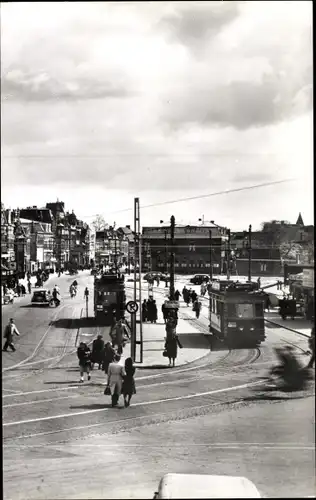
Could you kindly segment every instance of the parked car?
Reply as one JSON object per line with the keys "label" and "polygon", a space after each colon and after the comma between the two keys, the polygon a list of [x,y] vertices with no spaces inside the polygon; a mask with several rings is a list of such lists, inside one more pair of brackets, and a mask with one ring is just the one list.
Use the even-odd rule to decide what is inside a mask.
{"label": "parked car", "polygon": [[209,281],[209,276],[204,274],[197,274],[190,279],[190,283],[194,284],[195,285],[200,285],[203,283],[208,283]]}
{"label": "parked car", "polygon": [[53,300],[53,299],[49,290],[42,288],[34,291],[33,294],[31,301],[32,306],[33,305],[37,305],[52,306],[54,305]]}
{"label": "parked car", "polygon": [[223,476],[215,475],[167,473],[161,479],[158,488],[153,497],[155,499],[182,498],[191,499],[198,498],[202,499],[223,498],[261,498],[260,493],[252,481],[245,477]]}
{"label": "parked car", "polygon": [[158,278],[162,281],[170,281],[170,276],[165,274],[161,272],[149,272],[144,275],[143,279],[147,281],[152,279],[156,280]]}

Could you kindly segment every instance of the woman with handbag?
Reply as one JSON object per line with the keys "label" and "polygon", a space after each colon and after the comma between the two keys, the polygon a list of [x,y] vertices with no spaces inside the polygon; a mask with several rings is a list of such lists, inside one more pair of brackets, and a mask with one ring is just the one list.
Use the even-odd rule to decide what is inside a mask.
{"label": "woman with handbag", "polygon": [[126,375],[124,367],[118,364],[121,358],[117,353],[114,358],[114,362],[110,363],[108,370],[108,379],[107,386],[105,390],[104,394],[111,394],[112,403],[112,407],[117,406],[120,395],[122,391],[122,385],[125,374]]}
{"label": "woman with handbag", "polygon": [[109,366],[114,360],[115,354],[115,351],[110,342],[107,342],[104,348],[103,355],[103,362],[102,369],[107,375]]}
{"label": "woman with handbag", "polygon": [[171,335],[167,335],[165,345],[165,350],[163,354],[164,356],[169,358],[169,366],[171,366],[171,359],[173,368],[175,365],[175,360],[177,357],[177,347],[183,348],[182,344],[180,342],[177,334],[173,334]]}
{"label": "woman with handbag", "polygon": [[136,394],[136,390],[134,376],[136,368],[133,366],[133,362],[132,358],[127,358],[125,361],[125,374],[122,387],[122,393],[124,397],[124,401],[125,407],[129,407],[131,399],[133,394]]}

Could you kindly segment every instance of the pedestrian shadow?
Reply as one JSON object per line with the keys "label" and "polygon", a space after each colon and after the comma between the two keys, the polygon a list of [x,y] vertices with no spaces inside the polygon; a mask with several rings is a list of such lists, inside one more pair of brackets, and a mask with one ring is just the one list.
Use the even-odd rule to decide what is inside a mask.
{"label": "pedestrian shadow", "polygon": [[295,396],[283,395],[262,394],[258,394],[256,395],[243,398],[243,401],[249,401],[247,402],[256,401],[290,401],[294,399],[305,399],[304,395]]}
{"label": "pedestrian shadow", "polygon": [[77,386],[79,382],[80,381],[47,381],[43,383],[46,385],[62,385]]}
{"label": "pedestrian shadow", "polygon": [[61,318],[50,322],[49,325],[52,326],[56,328],[67,329],[74,329],[94,327],[96,326],[96,319],[93,317],[90,317],[86,318]]}
{"label": "pedestrian shadow", "polygon": [[101,409],[112,408],[112,407],[111,403],[102,403],[104,404],[98,403],[94,403],[96,404],[90,404],[74,406],[71,406],[68,408],[73,409],[84,409],[88,410]]}
{"label": "pedestrian shadow", "polygon": [[205,349],[206,347],[206,343],[205,338],[203,334],[195,333],[189,334],[191,333],[180,333],[178,334],[180,342],[183,346],[184,350],[185,348],[196,349]]}

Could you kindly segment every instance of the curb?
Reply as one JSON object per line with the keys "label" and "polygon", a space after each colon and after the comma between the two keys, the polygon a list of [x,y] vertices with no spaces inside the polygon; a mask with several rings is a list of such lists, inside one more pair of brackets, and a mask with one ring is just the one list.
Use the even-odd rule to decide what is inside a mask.
{"label": "curb", "polygon": [[[157,363],[158,364],[146,365],[140,364],[138,365],[135,361],[134,363],[135,367],[142,370],[143,369],[168,369],[173,368],[168,365],[164,365]],[[189,365],[207,356],[208,356],[209,353],[201,356],[199,356],[192,360],[188,362],[179,364],[176,365],[175,368],[182,367]],[[200,334],[203,335],[207,338],[208,342],[210,342],[210,339],[211,335]],[[211,346],[210,344],[209,351],[210,352],[211,352]]]}
{"label": "curb", "polygon": [[280,324],[275,322],[268,319],[266,319],[264,320],[272,324],[288,330],[305,337],[307,338],[311,338],[309,337],[311,336],[304,333],[300,332],[299,331],[294,329],[287,326],[281,325]]}

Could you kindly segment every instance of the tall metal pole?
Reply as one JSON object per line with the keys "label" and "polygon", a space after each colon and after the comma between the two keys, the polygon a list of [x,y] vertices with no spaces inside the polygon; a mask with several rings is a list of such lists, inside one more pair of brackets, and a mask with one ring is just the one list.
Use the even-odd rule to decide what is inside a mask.
{"label": "tall metal pole", "polygon": [[248,280],[250,283],[251,279],[251,268],[252,250],[252,227],[253,226],[249,225],[248,240]]}
{"label": "tall metal pole", "polygon": [[[135,198],[134,201],[134,297],[133,297],[135,304],[137,301],[137,269],[136,265],[137,259],[137,255],[138,233],[138,198]],[[131,316],[131,356],[133,361],[135,361],[136,349],[136,314],[133,313]]]}
{"label": "tall metal pole", "polygon": [[174,242],[175,222],[175,217],[171,215],[170,223],[171,221],[171,227],[170,225],[171,231],[171,243],[170,264],[170,300],[174,300],[174,296],[175,290],[174,284],[175,264]]}
{"label": "tall metal pole", "polygon": [[115,233],[114,235],[114,254],[115,252],[114,257],[115,271],[116,273],[118,272],[117,259],[117,238]]}
{"label": "tall metal pole", "polygon": [[168,261],[167,254],[167,232],[165,229],[164,233],[164,237],[165,249],[164,247],[165,253],[165,272],[167,275],[168,270],[167,261]]}
{"label": "tall metal pole", "polygon": [[209,252],[210,250],[209,256],[210,270],[209,274],[210,276],[210,280],[211,282],[213,277],[212,272],[212,230],[209,230]]}
{"label": "tall metal pole", "polygon": [[140,322],[139,326],[140,340],[140,363],[144,362],[143,361],[143,341],[142,322],[142,301],[141,284],[141,280],[142,260],[142,240],[140,232],[139,234],[139,318]]}
{"label": "tall metal pole", "polygon": [[230,262],[231,244],[230,246],[231,240],[230,229],[228,229],[227,232],[228,239],[227,242],[227,254],[226,258],[227,268],[227,280],[231,279],[230,278]]}

